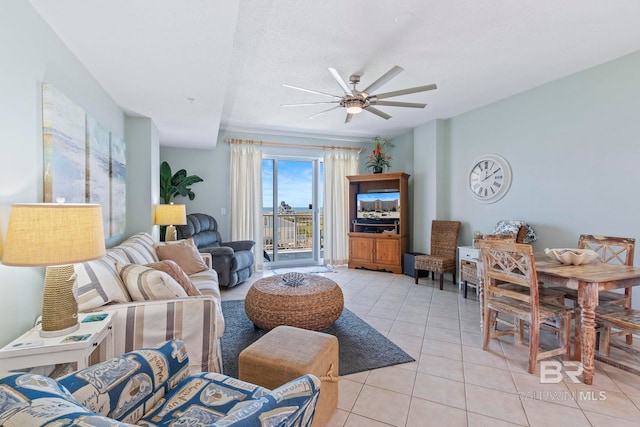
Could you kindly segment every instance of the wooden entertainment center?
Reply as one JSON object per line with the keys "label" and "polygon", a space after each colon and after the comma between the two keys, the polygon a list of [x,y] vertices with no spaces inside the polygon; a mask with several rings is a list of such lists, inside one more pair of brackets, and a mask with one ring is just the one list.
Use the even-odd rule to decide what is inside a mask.
{"label": "wooden entertainment center", "polygon": [[[402,254],[408,251],[408,174],[401,172],[348,176],[349,184],[349,219],[351,225],[349,235],[349,268],[363,268],[388,271],[398,274],[402,274]],[[358,216],[358,195],[370,193],[399,193],[399,210],[391,212],[373,212],[365,219],[362,214]]]}

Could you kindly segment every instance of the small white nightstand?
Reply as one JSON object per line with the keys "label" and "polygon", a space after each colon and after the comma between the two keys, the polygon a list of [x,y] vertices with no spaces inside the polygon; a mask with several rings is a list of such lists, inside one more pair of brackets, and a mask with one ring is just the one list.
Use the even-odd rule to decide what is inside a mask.
{"label": "small white nightstand", "polygon": [[[106,347],[106,357],[109,359],[114,357],[114,347],[112,325],[115,313],[98,313],[84,313],[79,315],[80,325],[79,329],[70,334],[57,337],[45,338],[39,335],[40,325],[33,328],[1,349],[0,350],[0,371],[8,371],[72,362],[77,362],[77,369],[82,369],[88,366],[91,353],[103,342]],[[88,318],[99,318],[104,315],[104,319],[88,322]]]}
{"label": "small white nightstand", "polygon": [[457,275],[458,273],[459,290],[464,285],[461,276],[461,272],[463,263],[476,263],[479,258],[481,254],[480,249],[470,246],[458,246],[458,268]]}

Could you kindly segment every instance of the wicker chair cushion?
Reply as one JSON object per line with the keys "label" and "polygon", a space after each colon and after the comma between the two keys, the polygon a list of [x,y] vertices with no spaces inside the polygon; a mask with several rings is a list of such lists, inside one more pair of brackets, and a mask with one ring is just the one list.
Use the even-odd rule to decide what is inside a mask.
{"label": "wicker chair cushion", "polygon": [[478,285],[480,281],[478,277],[478,273],[476,264],[466,264],[462,266],[460,274],[461,276],[461,280],[470,284]]}
{"label": "wicker chair cushion", "polygon": [[420,270],[443,272],[455,272],[456,268],[456,262],[455,258],[443,257],[436,256],[430,255],[419,255],[415,257],[415,269]]}

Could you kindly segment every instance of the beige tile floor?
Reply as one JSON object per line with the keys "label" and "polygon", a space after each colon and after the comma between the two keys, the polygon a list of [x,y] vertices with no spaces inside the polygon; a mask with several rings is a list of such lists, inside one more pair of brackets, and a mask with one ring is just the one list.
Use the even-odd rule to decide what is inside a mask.
{"label": "beige tile floor", "polygon": [[[412,356],[415,362],[353,374],[341,378],[338,409],[329,423],[330,427],[383,426],[458,427],[497,426],[614,426],[619,427],[640,426],[640,377],[598,363],[593,385],[574,384],[567,379],[559,384],[541,384],[538,375],[527,374],[527,348],[510,343],[507,338],[500,342],[493,340],[489,352],[482,351],[479,321],[479,305],[474,294],[466,301],[447,277],[444,291],[439,290],[436,283],[424,278],[416,286],[410,277],[396,274],[338,268],[335,273],[324,274],[338,283],[344,291],[346,307],[366,321]],[[266,272],[254,274],[250,282],[222,292],[223,300],[243,299],[251,282],[272,273]]]}

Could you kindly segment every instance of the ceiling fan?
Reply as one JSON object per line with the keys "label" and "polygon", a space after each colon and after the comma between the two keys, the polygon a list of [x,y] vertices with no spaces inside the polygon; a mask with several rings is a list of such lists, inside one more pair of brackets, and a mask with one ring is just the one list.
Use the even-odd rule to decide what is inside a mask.
{"label": "ceiling fan", "polygon": [[287,84],[282,85],[286,87],[310,93],[317,94],[333,98],[333,101],[317,102],[294,104],[283,104],[282,107],[292,107],[325,104],[338,104],[328,109],[312,115],[308,118],[312,118],[338,108],[345,108],[347,113],[345,123],[349,123],[354,115],[363,111],[367,111],[387,120],[391,118],[391,116],[373,106],[385,106],[419,108],[424,108],[427,104],[392,101],[384,101],[383,99],[415,93],[437,89],[436,84],[427,85],[384,93],[378,94],[373,93],[404,70],[402,67],[396,65],[368,86],[368,87],[361,91],[355,88],[360,81],[360,75],[350,75],[349,80],[353,87],[351,90],[348,85],[339,74],[335,68],[327,68],[345,93],[340,96]]}

